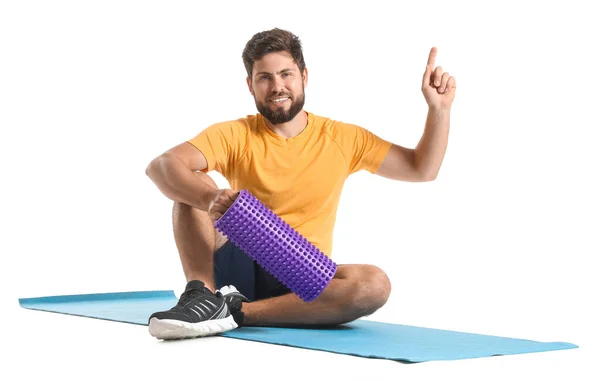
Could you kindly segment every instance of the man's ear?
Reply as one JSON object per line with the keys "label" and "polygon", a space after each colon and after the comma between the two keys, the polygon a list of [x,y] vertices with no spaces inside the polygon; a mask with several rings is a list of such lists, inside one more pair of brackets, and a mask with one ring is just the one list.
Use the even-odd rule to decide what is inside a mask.
{"label": "man's ear", "polygon": [[254,96],[254,93],[252,85],[252,81],[249,75],[246,79],[246,80],[248,87],[249,90],[252,95]]}
{"label": "man's ear", "polygon": [[306,67],[305,67],[303,71],[303,86],[305,87],[307,86],[308,78],[308,71]]}

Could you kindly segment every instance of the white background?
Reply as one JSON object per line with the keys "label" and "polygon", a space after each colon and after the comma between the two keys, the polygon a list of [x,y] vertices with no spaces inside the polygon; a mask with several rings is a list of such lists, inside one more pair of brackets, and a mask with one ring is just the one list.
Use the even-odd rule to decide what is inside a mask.
{"label": "white background", "polygon": [[[81,379],[227,376],[254,379],[305,379],[316,375],[348,378],[492,380],[523,379],[597,379],[598,346],[598,217],[599,127],[598,19],[588,2],[416,2],[412,4],[378,1],[308,2],[6,1],[0,7],[0,29],[1,301],[5,373],[11,368],[33,377]],[[575,350],[412,365],[219,338],[164,344],[150,337],[146,327],[25,310],[18,306],[18,298],[65,294],[164,289],[181,293],[185,282],[171,233],[171,204],[143,173],[147,164],[163,151],[193,136],[211,124],[257,112],[246,86],[241,51],[253,33],[275,27],[287,29],[301,37],[309,74],[305,109],[317,114],[363,126],[397,144],[414,147],[422,134],[427,108],[419,86],[431,46],[438,46],[438,65],[456,77],[458,85],[446,158],[437,181],[419,184],[395,182],[363,172],[349,178],[340,203],[333,256],[338,263],[373,263],[386,270],[394,284],[390,302],[369,319],[403,324],[546,341],[568,341],[581,346]],[[226,180],[213,173],[219,185],[227,186]]]}

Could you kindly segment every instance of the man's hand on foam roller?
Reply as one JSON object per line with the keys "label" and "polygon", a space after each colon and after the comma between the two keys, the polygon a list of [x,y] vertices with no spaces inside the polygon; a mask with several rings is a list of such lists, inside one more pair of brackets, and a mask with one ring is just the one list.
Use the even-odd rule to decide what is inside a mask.
{"label": "man's hand on foam roller", "polygon": [[218,220],[229,208],[237,198],[240,192],[236,192],[230,189],[220,189],[210,196],[211,198],[209,203],[209,207],[207,211],[211,219],[214,221]]}

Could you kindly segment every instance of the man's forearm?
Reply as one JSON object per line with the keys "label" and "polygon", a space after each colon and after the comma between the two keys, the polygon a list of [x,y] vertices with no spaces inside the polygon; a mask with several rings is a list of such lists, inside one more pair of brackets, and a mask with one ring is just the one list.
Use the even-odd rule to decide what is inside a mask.
{"label": "man's forearm", "polygon": [[207,211],[212,196],[217,190],[203,181],[182,162],[176,157],[169,155],[164,155],[152,161],[146,170],[146,173],[164,195],[174,201],[186,204],[199,209]]}
{"label": "man's forearm", "polygon": [[415,167],[424,179],[432,180],[436,178],[440,168],[446,151],[448,140],[450,120],[450,109],[429,108],[426,121],[424,132],[421,139],[415,149]]}

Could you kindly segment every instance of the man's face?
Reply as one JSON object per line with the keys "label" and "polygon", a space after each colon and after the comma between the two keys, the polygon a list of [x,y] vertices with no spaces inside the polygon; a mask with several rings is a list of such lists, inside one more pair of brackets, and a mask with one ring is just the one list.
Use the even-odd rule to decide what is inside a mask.
{"label": "man's face", "polygon": [[254,97],[258,111],[272,124],[277,125],[291,121],[302,109],[304,105],[304,90],[307,80],[307,69],[302,74],[288,52],[274,52],[266,55],[260,60],[255,62],[252,73],[252,77],[247,79],[250,91]]}

